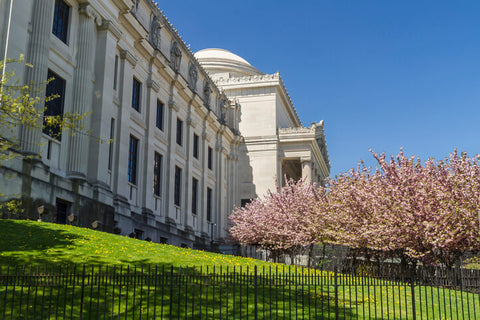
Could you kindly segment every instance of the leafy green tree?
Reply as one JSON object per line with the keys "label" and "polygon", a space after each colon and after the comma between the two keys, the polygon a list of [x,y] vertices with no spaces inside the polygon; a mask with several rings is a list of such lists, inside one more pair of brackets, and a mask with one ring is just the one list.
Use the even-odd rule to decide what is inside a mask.
{"label": "leafy green tree", "polygon": [[[2,74],[0,81],[0,165],[8,160],[21,156],[36,157],[40,155],[28,155],[22,154],[20,146],[20,138],[18,134],[18,128],[22,126],[27,127],[32,130],[43,130],[46,128],[57,128],[60,130],[51,130],[60,134],[64,131],[68,131],[69,134],[89,134],[85,127],[84,120],[89,114],[63,113],[62,115],[48,116],[44,115],[45,107],[37,108],[52,100],[60,97],[57,95],[49,96],[43,99],[31,92],[41,92],[34,84],[21,84],[19,79],[15,77],[15,69],[7,71],[7,66],[12,66],[22,64],[31,69],[33,66],[25,62],[22,55],[19,59],[9,59],[5,61],[0,61],[0,74]],[[45,84],[53,79],[48,79]]]}

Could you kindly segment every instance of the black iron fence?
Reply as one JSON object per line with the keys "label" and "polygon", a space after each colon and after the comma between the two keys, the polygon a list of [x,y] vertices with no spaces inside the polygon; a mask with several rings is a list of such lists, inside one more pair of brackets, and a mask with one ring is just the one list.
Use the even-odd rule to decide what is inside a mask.
{"label": "black iron fence", "polygon": [[394,271],[391,266],[378,267],[360,266],[350,274],[333,271],[307,269],[283,266],[264,268],[239,266],[224,268],[174,268],[170,266],[145,266],[141,267],[76,265],[72,266],[47,266],[9,267],[0,268],[0,319],[7,319],[338,319],[480,319],[480,271],[474,270],[417,267],[406,272]]}

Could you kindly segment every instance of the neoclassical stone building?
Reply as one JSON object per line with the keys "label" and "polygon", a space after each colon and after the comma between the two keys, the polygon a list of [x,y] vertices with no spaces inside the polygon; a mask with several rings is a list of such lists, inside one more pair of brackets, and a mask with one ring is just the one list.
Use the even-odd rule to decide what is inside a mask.
{"label": "neoclassical stone building", "polygon": [[[5,199],[22,198],[26,217],[38,218],[37,208],[44,205],[43,219],[89,227],[93,225],[103,230],[181,246],[203,248],[222,241],[227,234],[228,216],[233,209],[275,187],[275,181],[281,184],[283,175],[297,179],[303,177],[321,183],[329,174],[330,169],[322,121],[303,128],[279,74],[264,74],[233,53],[219,49],[206,49],[193,54],[152,0],[8,0],[0,2],[1,56],[17,57],[22,53],[34,68],[16,67],[16,74],[22,83],[35,83],[40,96],[60,95],[55,99],[37,107],[52,116],[69,112],[87,114],[84,122],[89,134],[60,134],[56,128],[33,129],[28,127],[18,128],[20,153],[39,156],[33,159],[18,157],[1,165],[0,192]],[[42,85],[46,79],[54,79],[46,85]]]}

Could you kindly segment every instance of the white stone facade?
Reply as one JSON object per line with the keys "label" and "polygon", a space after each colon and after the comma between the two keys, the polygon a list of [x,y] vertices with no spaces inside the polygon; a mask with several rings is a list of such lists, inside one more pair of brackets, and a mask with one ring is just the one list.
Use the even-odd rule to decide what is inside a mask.
{"label": "white stone facade", "polygon": [[[38,84],[41,97],[51,88],[40,85],[52,74],[60,81],[54,82],[56,90],[60,90],[63,112],[88,113],[84,121],[90,134],[63,135],[59,138],[31,128],[18,128],[22,153],[40,155],[39,160],[16,159],[3,164],[1,169],[0,190],[7,199],[20,198],[24,200],[27,217],[36,218],[36,208],[43,204],[47,209],[43,219],[61,222],[68,216],[76,224],[87,227],[97,220],[103,230],[171,244],[202,248],[225,239],[229,213],[234,207],[275,187],[275,179],[280,182],[284,174],[294,178],[304,177],[320,182],[330,173],[322,122],[303,129],[279,74],[264,75],[241,58],[225,50],[215,49],[201,50],[194,56],[156,5],[150,0],[9,0],[0,2],[0,20],[1,54],[13,58],[23,54],[33,68],[16,67],[16,74],[21,82]],[[9,21],[11,25],[9,45],[5,46]],[[8,14],[9,5],[13,5],[12,16]]]}

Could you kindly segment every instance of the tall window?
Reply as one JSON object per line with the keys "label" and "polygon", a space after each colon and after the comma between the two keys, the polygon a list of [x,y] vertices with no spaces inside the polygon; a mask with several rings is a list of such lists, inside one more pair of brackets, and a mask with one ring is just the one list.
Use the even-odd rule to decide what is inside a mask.
{"label": "tall window", "polygon": [[141,84],[138,80],[134,78],[133,80],[132,95],[132,108],[139,112],[140,112],[141,91]]}
{"label": "tall window", "polygon": [[192,178],[192,212],[193,214],[197,214],[197,208],[198,190],[198,180],[194,178]]}
{"label": "tall window", "polygon": [[153,189],[154,195],[159,196],[160,196],[161,190],[161,176],[162,162],[163,158],[160,154],[155,152],[154,157],[154,174]]}
{"label": "tall window", "polygon": [[111,120],[110,135],[109,140],[110,138],[109,145],[109,149],[108,166],[108,170],[111,170],[112,168],[113,156],[113,142],[115,130],[115,120],[113,117]]}
{"label": "tall window", "polygon": [[46,93],[46,97],[58,96],[45,103],[46,107],[44,114],[44,125],[43,132],[52,137],[56,139],[61,140],[61,127],[57,125],[47,125],[46,117],[58,117],[63,115],[65,90],[66,81],[50,70],[48,70],[48,79],[53,79],[47,84]]}
{"label": "tall window", "polygon": [[193,138],[193,157],[197,159],[199,158],[199,137],[198,135],[194,133]]}
{"label": "tall window", "polygon": [[157,104],[156,123],[156,127],[161,130],[163,131],[164,129],[164,105],[161,101],[157,100]]}
{"label": "tall window", "polygon": [[210,222],[212,221],[212,200],[213,193],[211,188],[207,188],[207,221]]}
{"label": "tall window", "polygon": [[183,121],[178,118],[177,119],[176,137],[176,141],[178,145],[182,146],[183,144]]}
{"label": "tall window", "polygon": [[174,195],[174,203],[176,206],[180,206],[181,200],[181,183],[182,169],[177,166],[175,166],[175,176]]}
{"label": "tall window", "polygon": [[115,56],[114,71],[113,88],[116,92],[117,89],[118,73],[119,56],[117,55]]}
{"label": "tall window", "polygon": [[208,169],[212,170],[213,166],[213,149],[210,147],[208,147],[208,157],[207,161],[208,165]]}
{"label": "tall window", "polygon": [[139,140],[132,136],[130,136],[129,150],[128,169],[128,181],[136,186],[137,182],[137,171],[138,149],[138,144]]}
{"label": "tall window", "polygon": [[52,32],[55,36],[65,43],[67,42],[70,8],[63,0],[55,0],[54,16]]}

